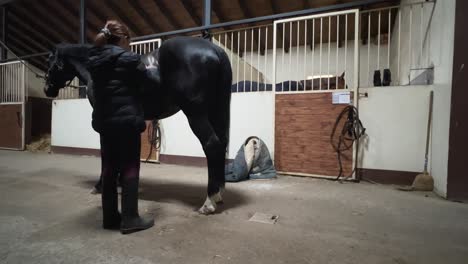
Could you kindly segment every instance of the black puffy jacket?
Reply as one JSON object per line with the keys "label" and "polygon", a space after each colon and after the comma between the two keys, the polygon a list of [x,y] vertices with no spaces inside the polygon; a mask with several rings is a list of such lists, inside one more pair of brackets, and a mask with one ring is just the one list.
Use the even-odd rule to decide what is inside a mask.
{"label": "black puffy jacket", "polygon": [[87,67],[93,80],[93,88],[95,100],[93,107],[92,123],[93,129],[100,133],[105,129],[109,129],[128,130],[140,132],[144,131],[146,126],[144,120],[144,115],[141,103],[141,89],[142,82],[145,77],[145,71],[141,64],[139,55],[115,45],[106,45],[102,47],[92,47],[90,51],[89,62]]}

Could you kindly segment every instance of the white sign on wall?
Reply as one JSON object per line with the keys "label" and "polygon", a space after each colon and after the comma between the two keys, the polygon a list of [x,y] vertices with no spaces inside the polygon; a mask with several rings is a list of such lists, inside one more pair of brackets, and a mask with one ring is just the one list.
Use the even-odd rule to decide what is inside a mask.
{"label": "white sign on wall", "polygon": [[334,92],[332,96],[332,104],[350,104],[350,93],[349,91],[345,91],[343,92]]}

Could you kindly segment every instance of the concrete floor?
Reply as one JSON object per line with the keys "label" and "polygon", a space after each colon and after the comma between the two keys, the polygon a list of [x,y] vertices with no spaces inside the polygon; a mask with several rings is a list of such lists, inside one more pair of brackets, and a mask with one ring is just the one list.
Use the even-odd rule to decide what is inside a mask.
{"label": "concrete floor", "polygon": [[[101,229],[100,197],[88,194],[99,172],[99,158],[0,151],[0,263],[239,263],[398,263],[468,263],[468,205],[445,201],[431,194],[399,192],[388,186],[349,183],[345,184],[307,178],[281,177],[277,180],[251,181],[228,185],[224,203],[218,215],[202,216],[194,211],[203,203],[205,196],[206,169],[166,165],[142,165],[140,212],[156,216],[156,227],[146,231],[124,236],[117,232]],[[280,220],[274,225],[256,223],[247,221],[255,212],[278,214]]]}

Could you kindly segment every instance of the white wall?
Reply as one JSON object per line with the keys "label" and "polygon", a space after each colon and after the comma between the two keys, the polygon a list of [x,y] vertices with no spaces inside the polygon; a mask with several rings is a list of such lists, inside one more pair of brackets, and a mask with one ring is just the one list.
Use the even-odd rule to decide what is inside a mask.
{"label": "white wall", "polygon": [[257,136],[264,141],[270,152],[273,158],[274,148],[274,92],[254,92],[252,93],[236,93],[232,94],[231,109],[231,122],[230,137],[229,158],[234,158],[241,145],[242,145],[249,136]]}
{"label": "white wall", "polygon": [[185,115],[180,111],[173,116],[172,116],[161,121],[161,131],[162,135],[161,150],[161,154],[173,155],[177,155],[197,157],[205,157],[203,150],[199,141],[196,137],[192,132],[189,126],[188,121]]}
{"label": "white wall", "polygon": [[[264,141],[272,154],[274,153],[274,94],[271,92],[264,92],[260,93],[233,93],[231,103],[230,145],[229,148],[229,158],[234,159],[240,147],[249,136],[258,136]],[[180,112],[175,115],[166,119],[162,120],[162,139],[161,154],[190,156],[201,157],[205,156],[200,143],[189,127],[187,119],[183,113]]]}
{"label": "white wall", "polygon": [[[272,92],[264,92],[260,93],[236,93],[232,94],[229,158],[234,158],[238,150],[247,137],[252,136],[258,136],[266,143],[272,155],[274,152],[274,104]],[[91,128],[91,117],[92,109],[87,99],[74,99],[72,100],[54,100],[52,111],[52,145],[70,147],[99,149],[99,135]],[[205,157],[204,153],[199,141],[192,132],[188,124],[186,116],[181,112],[161,121],[162,137],[161,154],[189,156],[196,157]]]}
{"label": "white wall", "polygon": [[455,0],[445,0],[441,1],[437,1],[433,18],[430,35],[431,42],[430,47],[430,58],[435,67],[434,86],[434,113],[432,133],[432,147],[433,151],[432,158],[432,168],[431,173],[434,178],[435,184],[435,191],[439,194],[445,197],[447,190],[448,152],[450,118],[451,95],[454,43],[455,5]]}
{"label": "white wall", "polygon": [[[252,65],[247,61],[245,56],[241,57],[236,53],[232,52],[228,49],[220,42],[215,38],[212,39],[214,43],[224,49],[230,60],[233,73],[232,83],[236,83],[243,80],[250,80],[260,82],[265,82],[265,76],[256,67]],[[254,64],[257,65],[257,63]]]}
{"label": "white wall", "polygon": [[[413,53],[412,58],[413,64],[403,63],[402,73],[406,71],[411,67],[418,67],[432,64],[434,68],[434,85],[422,87],[407,86],[401,87],[390,87],[385,89],[377,88],[368,89],[369,99],[360,99],[361,116],[365,125],[369,127],[370,139],[368,149],[363,161],[364,167],[394,169],[401,166],[401,170],[420,171],[423,164],[424,150],[425,128],[427,108],[425,104],[429,90],[434,90],[434,102],[432,132],[431,140],[430,169],[435,182],[435,192],[445,197],[447,190],[448,149],[452,77],[454,34],[455,0],[436,1],[434,13],[429,33],[428,42],[424,44],[422,57],[420,52]],[[417,33],[413,38],[413,49],[418,51],[421,44],[421,39]],[[409,61],[409,46],[402,46],[401,58]],[[408,41],[409,28],[402,28],[402,40]],[[429,17],[431,10],[431,4],[425,7],[424,12],[425,22]],[[408,13],[402,12],[402,25],[409,20]],[[400,130],[395,130],[395,126],[409,126],[405,133]],[[393,105],[397,106],[395,112],[381,111],[383,109],[389,109]],[[402,74],[401,83],[408,83],[408,77]],[[413,19],[421,18],[414,8]],[[392,139],[387,142],[378,141],[384,137]],[[393,37],[392,49],[397,46]],[[420,23],[418,19],[414,27],[419,27]],[[402,5],[414,1],[402,1]],[[385,101],[382,96],[388,97],[389,101]],[[376,116],[370,116],[373,112],[377,113]],[[390,130],[385,129],[390,123]],[[392,125],[392,121],[399,121]],[[404,148],[405,141],[408,147]],[[367,90],[361,88],[361,92]],[[416,32],[416,28],[411,31]]]}
{"label": "white wall", "polygon": [[[276,80],[277,83],[290,80],[294,80],[298,81],[303,80],[308,76],[321,75],[340,75],[346,71],[345,80],[350,88],[354,80],[354,41],[350,41],[345,50],[345,47],[338,48],[338,57],[337,54],[337,47],[336,42],[330,43],[330,64],[328,64],[328,44],[322,44],[322,60],[320,65],[320,45],[316,43],[314,52],[311,51],[309,47],[305,48],[304,46],[295,47],[291,47],[288,53],[283,53],[283,49],[277,49],[276,69],[277,73]],[[253,54],[249,52],[245,54],[244,58],[247,62],[260,70],[265,76],[266,79],[270,84],[273,80],[273,50],[268,50],[266,54],[266,65],[265,62],[265,57],[255,52]],[[370,70],[373,74],[373,68],[376,68],[378,50],[376,45],[371,43],[370,48],[371,66]],[[366,85],[372,76],[367,74],[367,64],[361,63],[360,82]],[[387,59],[387,45],[381,45],[380,52],[380,68],[384,69]],[[368,46],[360,45],[360,60],[367,63],[367,58]],[[346,55],[346,65],[345,62],[345,53]],[[236,71],[232,72],[235,76]]]}
{"label": "white wall", "polygon": [[52,126],[51,145],[56,146],[81,148],[100,149],[99,134],[92,129],[91,122],[91,118],[92,108],[87,99],[74,99],[70,100],[54,100],[52,106]]}
{"label": "white wall", "polygon": [[[27,73],[27,93],[29,97],[32,97],[47,98],[43,90],[45,86],[45,82],[44,80],[37,77],[36,78],[36,73],[34,73],[30,70],[28,68]],[[40,74],[44,74],[42,71],[30,64],[27,65],[34,70],[36,72]]]}
{"label": "white wall", "polygon": [[[432,11],[433,5],[432,3],[422,5],[404,6],[401,10],[401,27],[399,23],[398,15],[396,18],[394,27],[391,36],[391,53],[397,55],[399,48],[400,56],[400,67],[398,70],[398,61],[397,57],[391,62],[391,67],[392,77],[402,85],[408,85],[410,79],[413,79],[423,72],[423,70],[413,70],[419,68],[426,68],[431,65],[430,54],[429,54],[431,43],[431,31],[428,32],[428,36],[425,41],[425,36],[426,30],[429,25],[430,17]],[[406,4],[413,2],[419,2],[419,0],[406,0],[401,3]],[[421,18],[422,20],[422,32],[421,29]],[[412,18],[410,19],[410,13],[412,13]],[[398,38],[398,34],[400,34],[401,39]],[[397,31],[401,29],[400,33]],[[410,20],[413,22],[410,24]]]}
{"label": "white wall", "polygon": [[370,169],[392,170],[401,171],[419,172],[423,170],[427,127],[427,120],[429,101],[429,94],[432,89],[432,86],[399,86],[395,87],[387,87],[365,88],[360,90],[361,93],[368,92],[368,98],[361,98],[359,104],[360,118],[366,129],[366,136],[362,141],[360,147],[360,167]]}

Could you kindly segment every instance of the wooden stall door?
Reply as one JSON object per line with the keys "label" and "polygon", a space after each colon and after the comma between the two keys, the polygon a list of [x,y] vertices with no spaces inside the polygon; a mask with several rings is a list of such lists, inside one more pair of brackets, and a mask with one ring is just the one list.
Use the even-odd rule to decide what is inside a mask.
{"label": "wooden stall door", "polygon": [[22,108],[22,104],[0,104],[0,148],[23,150],[23,141],[22,137],[23,129],[23,123],[22,119],[23,117]]}
{"label": "wooden stall door", "polygon": [[[303,93],[299,94],[276,94],[275,133],[275,165],[280,172],[291,174],[304,174],[314,176],[331,176],[336,177],[339,172],[339,167],[337,159],[337,155],[330,142],[330,137],[332,129],[337,117],[347,105],[336,105],[332,104],[332,93]],[[346,152],[342,155],[343,175],[346,176],[350,174],[352,170],[352,150]],[[337,129],[341,130],[341,126]]]}

